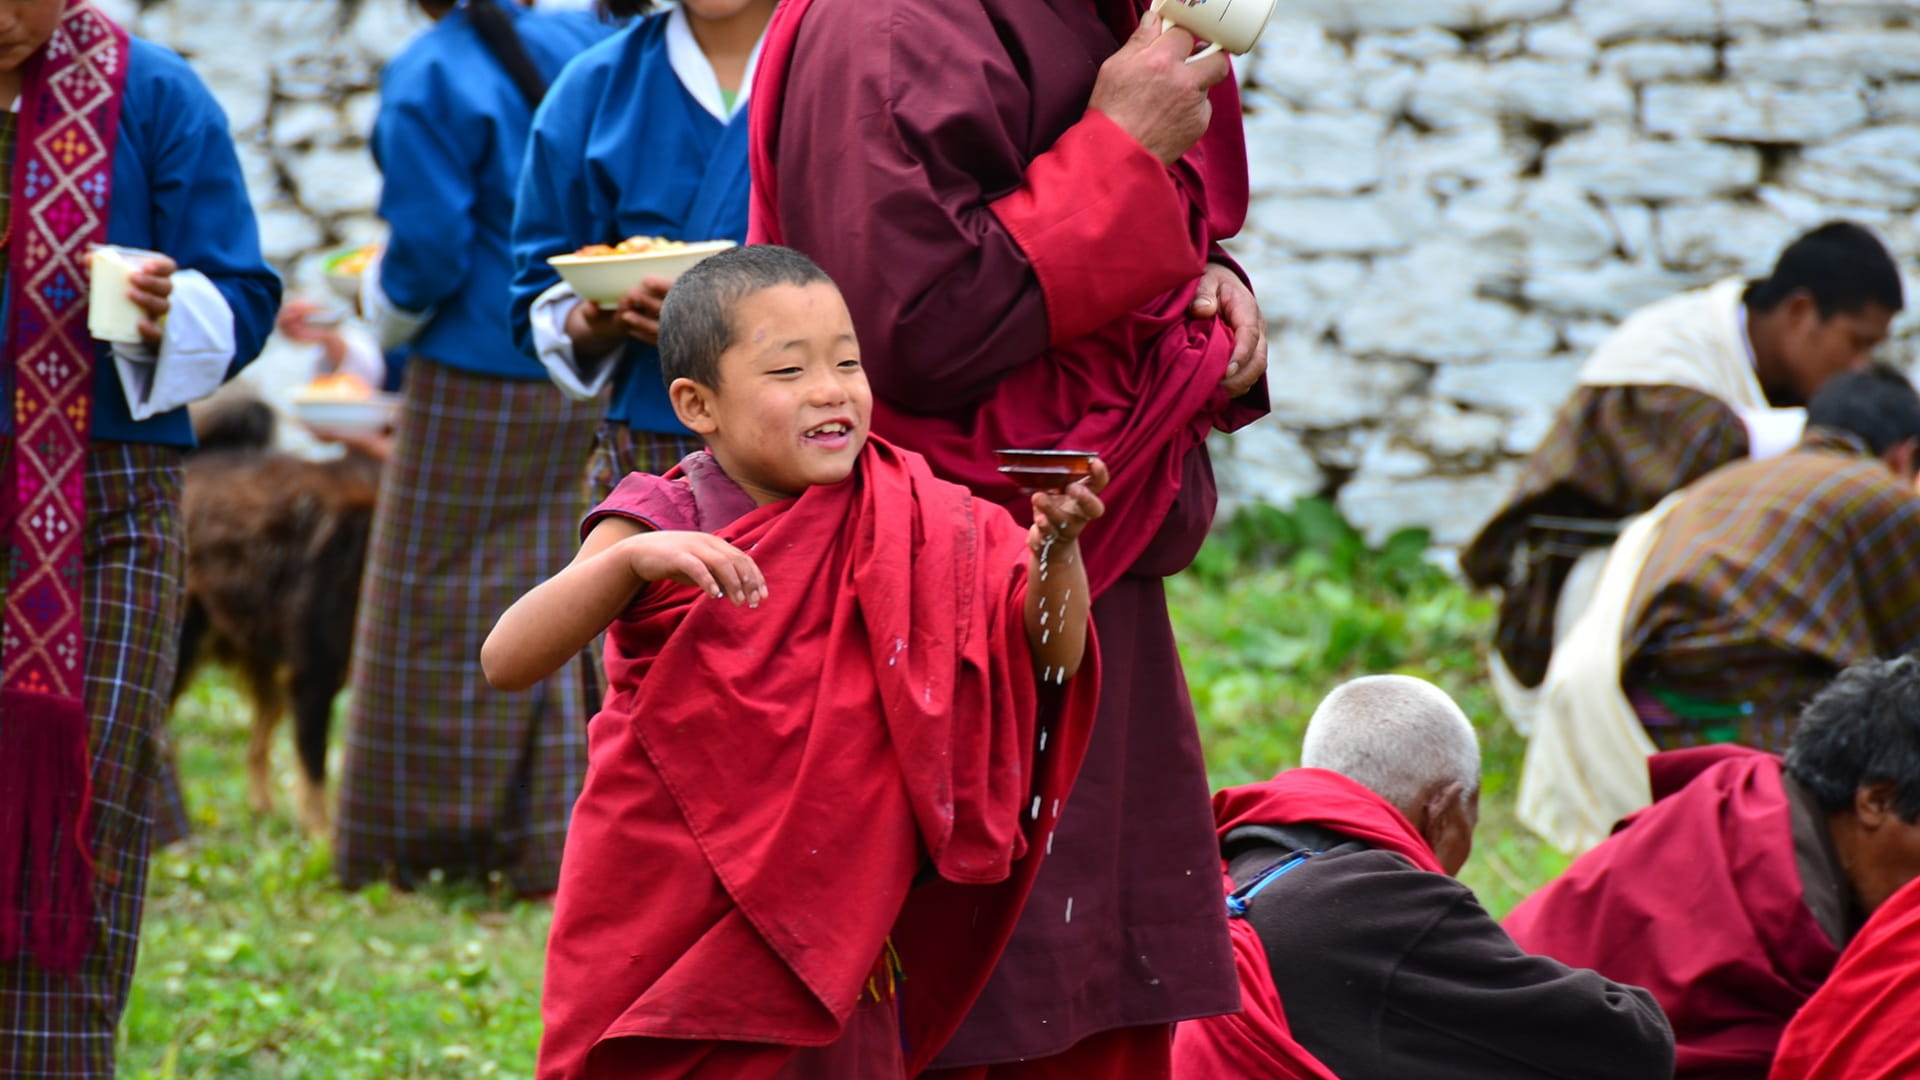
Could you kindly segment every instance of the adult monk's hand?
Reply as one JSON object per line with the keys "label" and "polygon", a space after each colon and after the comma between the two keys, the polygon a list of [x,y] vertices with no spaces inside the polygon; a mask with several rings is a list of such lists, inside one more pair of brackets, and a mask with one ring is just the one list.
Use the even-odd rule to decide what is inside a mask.
{"label": "adult monk's hand", "polygon": [[1179,26],[1160,31],[1161,19],[1148,15],[1121,48],[1103,63],[1089,100],[1089,108],[1100,111],[1167,164],[1179,159],[1206,131],[1212,115],[1207,91],[1230,74],[1230,64],[1223,52],[1191,64],[1185,62],[1196,44],[1193,36]]}
{"label": "adult monk's hand", "polygon": [[1215,316],[1222,318],[1235,335],[1235,346],[1222,384],[1232,398],[1242,396],[1256,384],[1266,371],[1268,348],[1265,317],[1251,291],[1231,269],[1219,263],[1209,263],[1203,275],[1190,308],[1190,315],[1200,318]]}

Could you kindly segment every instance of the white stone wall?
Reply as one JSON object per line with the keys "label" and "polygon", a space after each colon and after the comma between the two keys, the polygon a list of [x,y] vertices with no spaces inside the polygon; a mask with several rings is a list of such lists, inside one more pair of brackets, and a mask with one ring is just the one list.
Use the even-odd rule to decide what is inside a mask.
{"label": "white stone wall", "polygon": [[[1223,478],[1231,496],[1281,502],[1311,491],[1337,491],[1340,507],[1376,540],[1402,525],[1427,525],[1442,545],[1463,542],[1504,498],[1519,460],[1540,438],[1581,357],[1622,315],[1651,300],[1731,274],[1760,275],[1796,233],[1838,215],[1876,227],[1905,266],[1914,266],[1920,201],[1920,7],[1872,0],[1282,0],[1257,54],[1242,65],[1255,202],[1250,230],[1235,246],[1253,275],[1271,324],[1275,425],[1254,429],[1221,448]],[[1917,324],[1903,319],[1892,354],[1906,360]]]}
{"label": "white stone wall", "polygon": [[[1257,54],[1241,63],[1255,203],[1249,230],[1233,247],[1251,272],[1272,325],[1273,418],[1220,445],[1219,468],[1229,502],[1336,491],[1342,509],[1376,539],[1403,525],[1428,525],[1442,545],[1462,542],[1503,497],[1520,457],[1538,441],[1583,352],[1633,307],[1731,273],[1760,275],[1792,235],[1836,215],[1876,226],[1905,265],[1915,263],[1920,201],[1920,10],[1901,0],[1282,0]],[[227,108],[264,227],[265,245],[297,291],[318,292],[320,253],[379,234],[371,209],[379,182],[364,149],[379,65],[425,23],[403,0],[149,0],[129,24],[188,56]],[[277,349],[259,369],[267,381],[304,365],[306,356]],[[1902,321],[1902,356],[1917,324]]]}

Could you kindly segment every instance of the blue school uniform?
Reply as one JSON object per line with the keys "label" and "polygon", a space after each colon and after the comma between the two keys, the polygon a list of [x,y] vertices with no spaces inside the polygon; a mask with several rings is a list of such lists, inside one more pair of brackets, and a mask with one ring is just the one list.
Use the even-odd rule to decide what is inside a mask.
{"label": "blue school uniform", "polygon": [[[377,210],[391,231],[380,265],[379,288],[397,309],[426,316],[412,340],[410,351],[468,373],[527,380],[545,378],[544,370],[515,348],[506,312],[512,268],[508,231],[532,113],[524,97],[461,10],[453,11],[406,48],[382,73],[380,108],[371,140],[374,157],[386,179]],[[535,66],[550,83],[570,59],[614,30],[587,12],[531,13],[512,3],[502,3]]]}
{"label": "blue school uniform", "polygon": [[[226,373],[229,378],[256,358],[270,332],[281,294],[280,280],[261,255],[256,224],[223,111],[183,59],[161,46],[133,37],[114,153],[107,231],[108,243],[161,252],[171,257],[182,271],[198,270],[208,278],[232,311],[235,348]],[[91,439],[187,447],[195,441],[186,408],[175,408],[138,422],[134,419],[109,346],[96,341]],[[12,408],[0,408],[0,434],[12,434]]]}
{"label": "blue school uniform", "polygon": [[[649,16],[583,54],[561,76],[536,115],[514,223],[513,326],[516,341],[527,356],[535,355],[529,313],[537,298],[560,280],[546,259],[593,243],[612,243],[637,234],[680,240],[746,239],[748,205],[747,110],[742,103],[725,122],[703,107],[674,71],[667,44],[672,11]],[[617,360],[607,418],[642,432],[689,434],[675,417],[661,380],[656,348],[630,341]]]}

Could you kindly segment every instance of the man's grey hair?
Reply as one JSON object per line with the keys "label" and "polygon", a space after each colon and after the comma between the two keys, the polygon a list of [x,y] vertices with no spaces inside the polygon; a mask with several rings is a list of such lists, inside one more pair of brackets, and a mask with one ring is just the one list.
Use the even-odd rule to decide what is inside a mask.
{"label": "man's grey hair", "polygon": [[1321,702],[1308,724],[1302,747],[1302,765],[1337,772],[1376,792],[1397,807],[1408,811],[1431,785],[1458,782],[1469,794],[1479,788],[1481,763],[1476,733],[1466,715],[1444,691],[1424,680],[1406,675],[1360,677],[1337,688]]}

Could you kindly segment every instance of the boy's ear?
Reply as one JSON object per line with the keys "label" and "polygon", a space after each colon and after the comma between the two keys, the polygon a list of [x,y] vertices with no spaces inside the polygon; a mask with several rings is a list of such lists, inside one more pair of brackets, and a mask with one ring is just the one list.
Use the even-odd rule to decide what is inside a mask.
{"label": "boy's ear", "polygon": [[683,377],[674,380],[668,388],[669,397],[677,417],[688,429],[703,437],[709,436],[718,430],[715,413],[712,389],[691,379]]}

